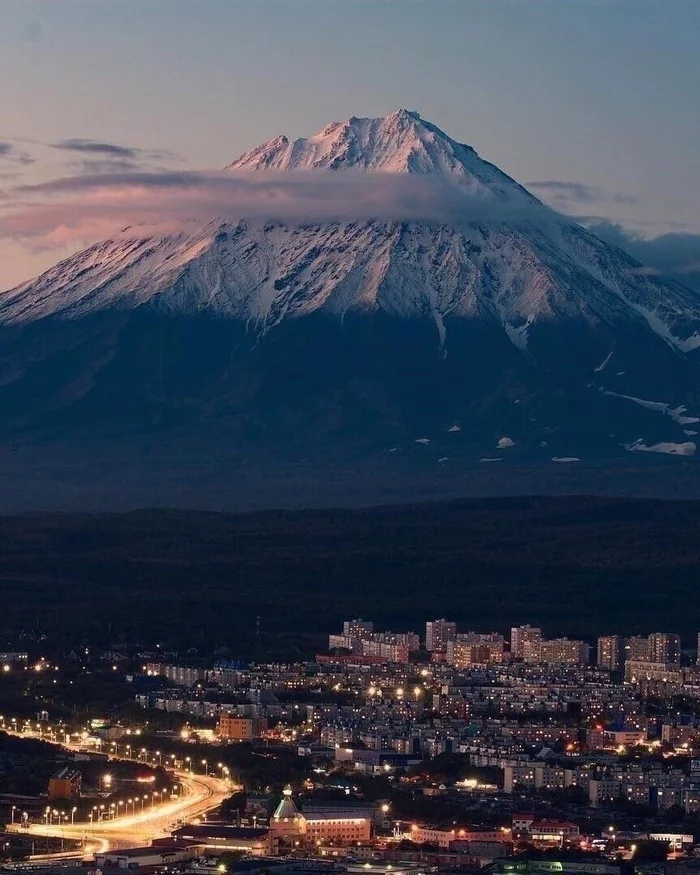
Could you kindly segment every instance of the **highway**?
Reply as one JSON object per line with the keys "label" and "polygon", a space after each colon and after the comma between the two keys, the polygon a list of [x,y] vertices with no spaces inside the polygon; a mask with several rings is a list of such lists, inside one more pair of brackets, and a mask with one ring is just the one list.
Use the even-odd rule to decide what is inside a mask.
{"label": "highway", "polygon": [[[191,821],[218,807],[231,793],[234,788],[230,782],[211,775],[195,775],[189,771],[169,770],[178,780],[182,786],[182,795],[174,799],[149,806],[142,811],[97,822],[80,822],[57,824],[31,823],[27,826],[17,823],[8,825],[6,829],[26,835],[47,836],[80,841],[83,846],[80,850],[35,856],[30,858],[30,862],[51,861],[55,862],[95,857],[95,853],[103,853],[112,849],[148,845],[154,838],[168,837],[179,821]],[[78,749],[74,745],[58,745]]]}
{"label": "highway", "polygon": [[155,805],[135,814],[126,815],[97,823],[81,822],[58,824],[31,823],[27,828],[19,824],[8,825],[8,830],[30,835],[48,836],[83,842],[83,850],[35,856],[32,860],[50,860],[55,861],[93,857],[95,853],[103,853],[111,849],[147,845],[154,839],[169,836],[180,820],[190,821],[203,815],[215,808],[230,794],[231,788],[225,781],[212,776],[192,775],[187,772],[175,772],[183,786],[184,794],[175,800]]}

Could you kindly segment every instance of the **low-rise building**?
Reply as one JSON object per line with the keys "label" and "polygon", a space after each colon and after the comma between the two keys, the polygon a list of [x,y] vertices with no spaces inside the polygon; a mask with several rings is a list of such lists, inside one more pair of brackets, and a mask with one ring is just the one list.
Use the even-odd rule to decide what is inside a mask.
{"label": "low-rise building", "polygon": [[64,767],[53,775],[49,780],[48,789],[48,796],[49,800],[74,800],[80,797],[82,778],[81,772],[68,767]]}

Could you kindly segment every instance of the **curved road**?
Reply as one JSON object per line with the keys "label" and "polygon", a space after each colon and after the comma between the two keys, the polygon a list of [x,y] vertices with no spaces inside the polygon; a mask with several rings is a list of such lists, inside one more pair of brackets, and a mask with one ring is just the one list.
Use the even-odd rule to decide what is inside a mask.
{"label": "curved road", "polygon": [[24,834],[63,838],[83,842],[83,850],[40,855],[30,858],[30,862],[67,860],[88,857],[113,849],[146,845],[156,838],[168,837],[180,820],[193,820],[218,807],[230,794],[233,788],[230,783],[210,775],[195,775],[185,771],[174,771],[185,792],[177,799],[150,806],[135,814],[128,814],[98,823],[78,822],[71,824],[30,824],[27,829],[18,824],[8,825],[6,829]]}

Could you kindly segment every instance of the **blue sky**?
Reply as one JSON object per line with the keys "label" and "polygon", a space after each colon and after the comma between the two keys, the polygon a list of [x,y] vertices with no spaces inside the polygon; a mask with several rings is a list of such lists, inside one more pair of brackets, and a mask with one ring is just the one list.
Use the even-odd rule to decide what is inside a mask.
{"label": "blue sky", "polygon": [[[136,150],[145,161],[192,169],[220,167],[247,148],[281,132],[293,137],[310,134],[329,121],[356,115],[380,115],[401,106],[414,109],[524,183],[551,182],[535,192],[570,213],[602,217],[649,236],[667,232],[700,235],[700,54],[697,50],[700,16],[699,0],[42,0],[1,0],[0,15],[0,188],[76,171],[79,151],[50,149],[48,145],[85,138]],[[9,286],[53,263],[63,251],[35,251],[25,241],[0,239],[0,289]]]}

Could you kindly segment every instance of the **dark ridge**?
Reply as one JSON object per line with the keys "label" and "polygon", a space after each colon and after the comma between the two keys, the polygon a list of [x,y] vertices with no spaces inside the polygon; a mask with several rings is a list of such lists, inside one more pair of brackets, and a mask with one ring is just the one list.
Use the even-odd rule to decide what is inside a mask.
{"label": "dark ridge", "polygon": [[548,635],[592,636],[617,631],[628,634],[664,630],[679,632],[689,646],[696,638],[700,601],[696,570],[700,564],[700,503],[580,497],[467,500],[354,510],[278,511],[238,514],[150,509],[120,514],[30,514],[0,517],[0,577],[6,634],[21,630],[48,635],[48,642],[104,641],[109,634],[129,643],[162,641],[179,648],[196,647],[200,653],[266,657],[309,655],[324,646],[324,636],[351,615],[370,617],[382,626],[419,628],[428,617],[448,616],[467,628],[504,630],[517,623],[541,623]]}

